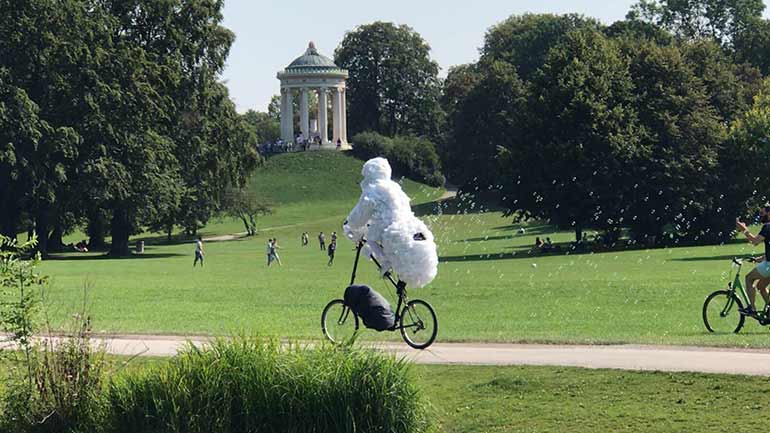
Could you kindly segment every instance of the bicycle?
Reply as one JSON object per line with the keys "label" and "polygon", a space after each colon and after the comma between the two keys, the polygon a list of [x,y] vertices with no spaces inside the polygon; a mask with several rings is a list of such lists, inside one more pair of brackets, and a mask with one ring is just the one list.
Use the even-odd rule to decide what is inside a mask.
{"label": "bicycle", "polygon": [[749,315],[742,313],[744,306],[750,305],[747,294],[740,279],[740,273],[743,261],[756,262],[752,257],[744,259],[738,258],[732,258],[732,264],[736,271],[733,281],[729,282],[727,290],[718,290],[712,293],[705,299],[702,314],[704,323],[709,332],[715,333],[738,333],[744,325],[747,316],[757,320],[761,326],[770,325],[770,315],[768,315],[768,307],[770,303],[766,303],[762,311],[755,314]]}
{"label": "bicycle", "polygon": [[[400,280],[396,281],[388,270],[384,275],[395,288],[399,300],[395,312],[395,325],[387,330],[392,332],[399,330],[404,341],[410,346],[416,349],[425,349],[433,343],[437,335],[438,325],[437,317],[431,305],[421,299],[408,300],[407,296],[406,283]],[[322,334],[334,344],[341,344],[351,340],[359,328],[359,318],[345,303],[343,299],[335,299],[328,303],[324,309],[321,318]],[[362,239],[356,246],[356,254],[351,277],[350,285],[354,284],[361,251],[366,241]],[[373,255],[369,256],[381,271],[382,266]]]}

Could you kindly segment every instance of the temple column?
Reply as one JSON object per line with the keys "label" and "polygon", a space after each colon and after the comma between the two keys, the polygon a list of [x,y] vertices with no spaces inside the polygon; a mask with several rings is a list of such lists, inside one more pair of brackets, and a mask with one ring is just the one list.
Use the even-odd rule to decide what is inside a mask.
{"label": "temple column", "polygon": [[327,118],[328,110],[327,91],[325,87],[321,87],[318,91],[318,126],[322,144],[328,144],[328,122]]}
{"label": "temple column", "polygon": [[287,133],[287,137],[286,141],[294,142],[294,137],[293,100],[293,95],[291,89],[287,89],[286,95],[286,115],[287,123],[286,127]]}
{"label": "temple column", "polygon": [[301,89],[300,110],[300,127],[303,139],[307,140],[309,136],[309,112],[308,95],[308,91],[305,87]]}
{"label": "temple column", "polygon": [[287,142],[287,138],[286,105],[286,89],[281,87],[281,102],[280,111],[281,109],[280,117],[280,121],[281,139]]}
{"label": "temple column", "polygon": [[340,121],[341,117],[340,108],[340,93],[339,88],[334,87],[336,88],[332,88],[332,129],[333,131],[332,144],[336,145],[338,139],[341,139],[340,134]]}
{"label": "temple column", "polygon": [[347,128],[347,122],[346,99],[346,92],[347,94],[346,88],[341,88],[341,107],[342,115],[341,122],[342,120],[341,127],[341,132],[342,140],[343,144],[348,145]]}

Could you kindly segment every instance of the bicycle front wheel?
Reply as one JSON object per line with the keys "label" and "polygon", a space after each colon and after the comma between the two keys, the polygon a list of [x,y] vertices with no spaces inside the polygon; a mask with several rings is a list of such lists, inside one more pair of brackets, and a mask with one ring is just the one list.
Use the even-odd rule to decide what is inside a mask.
{"label": "bicycle front wheel", "polygon": [[727,290],[720,290],[714,292],[707,297],[704,303],[702,312],[704,324],[709,331],[713,333],[738,333],[744,325],[745,320],[745,316],[738,311],[743,308],[742,303],[735,293]]}
{"label": "bicycle front wheel", "polygon": [[334,344],[341,344],[350,342],[355,334],[358,330],[359,326],[358,318],[354,312],[346,305],[342,299],[337,299],[332,301],[324,308],[321,319],[322,331],[325,337]]}
{"label": "bicycle front wheel", "polygon": [[407,344],[412,347],[418,349],[424,349],[430,346],[434,341],[437,335],[438,325],[436,314],[433,309],[427,302],[420,300],[412,300],[407,303],[402,312],[399,322],[402,337]]}

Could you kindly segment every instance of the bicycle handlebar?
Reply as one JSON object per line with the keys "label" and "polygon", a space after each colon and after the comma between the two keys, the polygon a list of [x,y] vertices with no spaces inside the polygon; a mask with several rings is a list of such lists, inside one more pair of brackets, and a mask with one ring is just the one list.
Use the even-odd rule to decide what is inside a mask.
{"label": "bicycle handlebar", "polygon": [[741,265],[744,260],[752,263],[756,263],[758,261],[753,257],[745,257],[747,258],[734,257],[732,260],[733,263],[739,266]]}

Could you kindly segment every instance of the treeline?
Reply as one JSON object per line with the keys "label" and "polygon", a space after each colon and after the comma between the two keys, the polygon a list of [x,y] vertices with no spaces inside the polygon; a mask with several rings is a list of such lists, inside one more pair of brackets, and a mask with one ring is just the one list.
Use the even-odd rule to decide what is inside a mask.
{"label": "treeline", "polygon": [[605,231],[610,241],[628,228],[635,239],[657,244],[664,238],[719,241],[731,236],[735,218],[765,201],[770,129],[770,82],[762,79],[770,70],[770,24],[761,18],[763,1],[729,0],[702,0],[690,2],[644,1],[633,7],[626,20],[606,26],[593,19],[577,15],[523,15],[510,17],[487,31],[479,62],[451,68],[444,83],[442,105],[448,119],[441,152],[447,177],[467,189],[493,186],[511,216],[545,219],[574,232],[578,241],[586,227]]}
{"label": "treeline", "polygon": [[112,236],[111,253],[121,255],[129,253],[128,237],[146,227],[171,233],[175,225],[193,233],[217,211],[226,189],[241,186],[260,158],[254,147],[254,131],[239,117],[224,85],[217,81],[235,36],[222,26],[222,0],[118,0],[29,0],[24,2],[0,0],[0,204],[0,233],[13,238],[20,232],[37,232],[41,252],[60,247],[62,236],[77,227],[86,227],[92,248],[103,247],[106,234]]}

